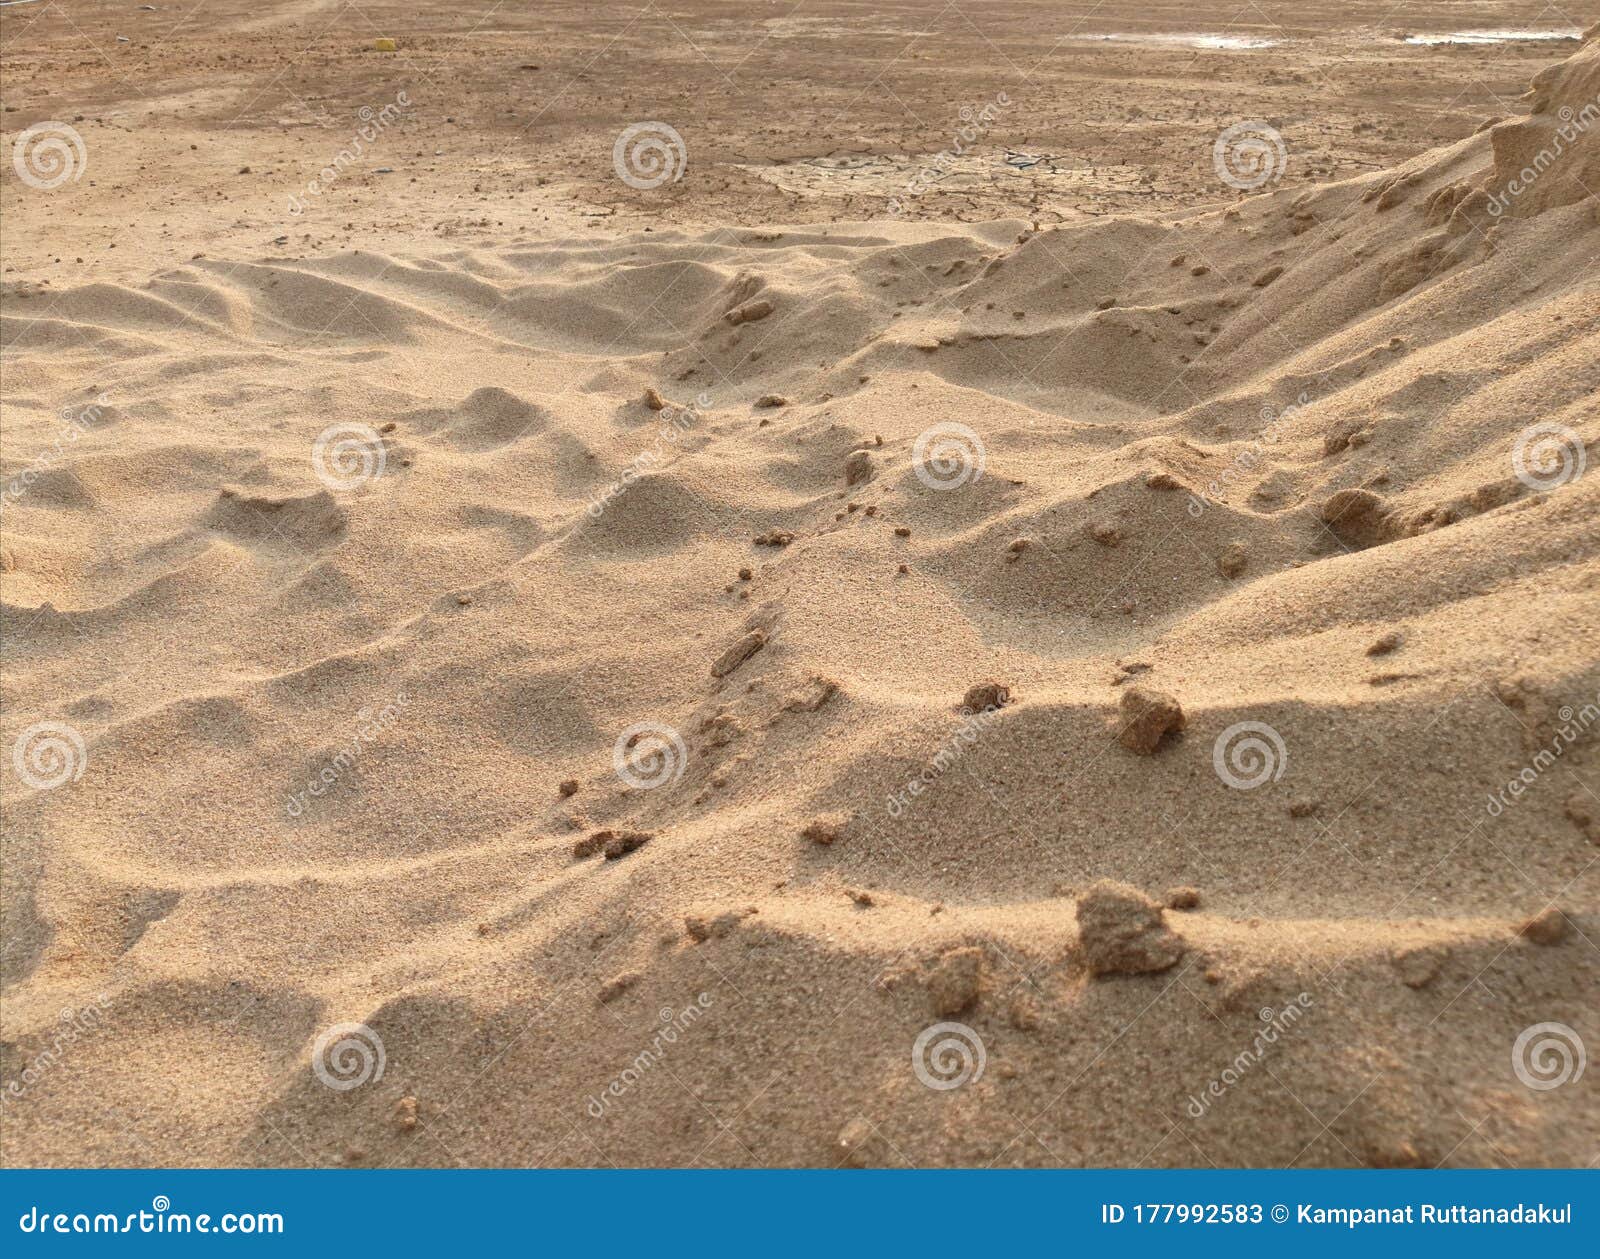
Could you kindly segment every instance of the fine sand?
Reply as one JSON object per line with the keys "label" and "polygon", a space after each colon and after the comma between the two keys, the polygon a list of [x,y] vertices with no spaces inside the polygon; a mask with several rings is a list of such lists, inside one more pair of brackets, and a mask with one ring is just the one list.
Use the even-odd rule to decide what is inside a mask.
{"label": "fine sand", "polygon": [[[1600,634],[1600,40],[1431,45],[1403,35],[1569,24],[1536,5],[1333,6],[1210,13],[1204,5],[778,6],[690,3],[682,13],[593,6],[255,6],[233,1],[185,15],[107,3],[4,10],[3,937],[0,1154],[24,1165],[1587,1166],[1600,1147]],[[9,165],[22,131],[50,119],[80,134],[82,177],[36,188]],[[659,119],[685,141],[676,182],[611,153],[624,126]],[[1214,163],[1213,141],[1238,122],[1260,125]],[[1271,46],[1192,47],[1210,32]]]}

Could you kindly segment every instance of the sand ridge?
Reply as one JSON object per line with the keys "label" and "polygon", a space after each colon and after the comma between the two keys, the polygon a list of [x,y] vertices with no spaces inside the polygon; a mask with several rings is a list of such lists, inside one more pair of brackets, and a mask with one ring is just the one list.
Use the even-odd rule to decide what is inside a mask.
{"label": "sand ridge", "polygon": [[6,776],[4,1074],[10,1163],[409,1165],[1568,1164],[1591,1159],[1599,1111],[1591,1075],[1546,1092],[1514,1068],[1526,1031],[1554,1024],[1596,1045],[1599,490],[1600,164],[1592,134],[1550,165],[1554,131],[1600,92],[1595,40],[1537,78],[1527,114],[1382,171],[1164,214],[1066,223],[865,221],[553,235],[548,241],[192,259],[143,281],[100,280],[5,304],[4,747],[48,722],[56,758]]}

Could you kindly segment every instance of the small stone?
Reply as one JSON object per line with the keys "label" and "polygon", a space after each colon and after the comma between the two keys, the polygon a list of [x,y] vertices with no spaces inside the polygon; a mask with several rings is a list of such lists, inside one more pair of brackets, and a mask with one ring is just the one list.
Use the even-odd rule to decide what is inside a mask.
{"label": "small stone", "polygon": [[713,915],[690,915],[685,917],[685,928],[689,936],[697,943],[702,943],[709,939],[725,937],[734,931],[747,914],[732,910]]}
{"label": "small stone", "polygon": [[904,526],[897,526],[894,530],[894,536],[901,538],[907,538],[911,536],[911,528]]}
{"label": "small stone", "polygon": [[603,850],[604,859],[614,861],[641,848],[654,837],[648,832],[623,832],[614,835],[605,842]]}
{"label": "small stone", "polygon": [[1268,286],[1283,274],[1284,268],[1278,264],[1268,268],[1257,276],[1253,282],[1253,286],[1260,288]]}
{"label": "small stone", "polygon": [[767,644],[768,636],[764,630],[756,629],[747,633],[725,650],[711,665],[711,675],[716,678],[726,677],[740,667],[743,663]]}
{"label": "small stone", "polygon": [[962,707],[972,713],[980,713],[1005,707],[1011,697],[1011,688],[1005,684],[992,680],[986,680],[970,686],[963,699]]}
{"label": "small stone", "polygon": [[941,1017],[951,1017],[961,1013],[976,1002],[980,994],[982,963],[982,949],[975,947],[964,947],[951,950],[942,955],[928,979],[927,986],[934,1014]]}
{"label": "small stone", "polygon": [[1518,934],[1540,946],[1553,946],[1561,943],[1570,932],[1571,925],[1565,914],[1555,907],[1551,906],[1523,923],[1518,930]]}
{"label": "small stone", "polygon": [[757,321],[770,315],[774,309],[773,303],[766,299],[756,299],[728,311],[724,317],[729,324],[736,326],[743,323]]}
{"label": "small stone", "polygon": [[1167,927],[1162,908],[1134,887],[1103,879],[1094,884],[1078,903],[1076,913],[1080,940],[1090,972],[1095,975],[1132,974],[1164,971],[1177,963],[1186,949],[1182,940]]}
{"label": "small stone", "polygon": [[1565,816],[1575,826],[1592,842],[1600,844],[1600,813],[1591,797],[1577,792],[1565,802],[1564,808]]}
{"label": "small stone", "polygon": [[1231,579],[1242,574],[1247,564],[1248,552],[1242,542],[1234,541],[1226,546],[1217,561],[1218,572]]}
{"label": "small stone", "polygon": [[644,391],[643,401],[648,408],[653,411],[662,411],[668,404],[656,388],[650,387]]}
{"label": "small stone", "polygon": [[852,486],[866,482],[872,478],[873,468],[871,457],[867,450],[857,450],[850,453],[846,459],[844,469],[846,484]]}
{"label": "small stone", "polygon": [[1421,989],[1432,983],[1438,976],[1447,957],[1446,950],[1436,946],[1424,946],[1396,950],[1391,954],[1390,962],[1404,983],[1414,989]]}
{"label": "small stone", "polygon": [[742,567],[738,573],[739,580],[743,582],[750,582],[753,578],[753,572],[751,568],[747,567]]}
{"label": "small stone", "polygon": [[830,846],[842,839],[849,820],[848,815],[841,813],[830,813],[814,819],[804,827],[801,833],[803,837],[821,846]]}
{"label": "small stone", "polygon": [[841,1162],[849,1166],[860,1168],[868,1166],[871,1162],[870,1149],[874,1134],[872,1127],[865,1119],[858,1117],[846,1123],[835,1140],[835,1148]]}
{"label": "small stone", "polygon": [[630,988],[636,984],[641,977],[637,972],[627,972],[618,975],[604,983],[598,991],[598,1000],[604,1004],[608,1004],[624,994]]}
{"label": "small stone", "polygon": [[1293,818],[1303,818],[1315,815],[1320,807],[1319,801],[1305,797],[1300,797],[1292,800],[1288,807],[1289,816]]}
{"label": "small stone", "polygon": [[1325,501],[1321,510],[1321,519],[1340,541],[1351,547],[1362,548],[1376,544],[1387,539],[1387,504],[1379,495],[1365,489],[1350,489],[1337,492]]}
{"label": "small stone", "polygon": [[579,782],[575,779],[568,779],[561,782],[558,788],[559,792],[562,797],[569,797],[577,793],[579,789]]}
{"label": "small stone", "polygon": [[1135,685],[1124,692],[1120,701],[1120,727],[1117,737],[1122,746],[1142,755],[1152,755],[1167,735],[1184,730],[1186,720],[1179,702],[1171,695]]}
{"label": "small stone", "polygon": [[1121,532],[1113,522],[1103,521],[1091,524],[1088,530],[1090,536],[1098,543],[1105,546],[1115,546],[1121,541]]}
{"label": "small stone", "polygon": [[1403,642],[1403,637],[1398,631],[1392,631],[1382,635],[1366,648],[1366,656],[1375,657],[1389,654],[1396,650]]}
{"label": "small stone", "polygon": [[1021,993],[1012,1002],[1008,1011],[1008,1020],[1013,1028],[1020,1031],[1036,1031],[1042,1020],[1038,1002],[1028,993]]}
{"label": "small stone", "polygon": [[1164,896],[1164,900],[1167,907],[1174,910],[1185,911],[1197,908],[1201,900],[1201,894],[1197,888],[1185,885],[1169,889]]}
{"label": "small stone", "polygon": [[759,409],[773,409],[785,407],[790,404],[790,399],[783,395],[777,394],[766,394],[757,399],[754,405]]}
{"label": "small stone", "polygon": [[418,1102],[416,1098],[408,1095],[400,1098],[395,1104],[395,1119],[397,1126],[404,1130],[411,1130],[416,1128],[418,1123]]}
{"label": "small stone", "polygon": [[754,538],[754,544],[758,546],[783,547],[793,542],[795,536],[791,531],[775,529]]}

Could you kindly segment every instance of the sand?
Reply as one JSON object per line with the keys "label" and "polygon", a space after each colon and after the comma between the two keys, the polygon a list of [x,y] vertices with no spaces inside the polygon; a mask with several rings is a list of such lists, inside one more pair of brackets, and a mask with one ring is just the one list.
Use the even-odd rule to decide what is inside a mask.
{"label": "sand", "polygon": [[[369,32],[310,2],[264,15],[239,2],[141,30],[127,5],[4,15],[6,153],[35,122],[79,118],[84,168],[53,189],[5,173],[3,476],[3,1158],[15,1165],[571,1166],[1533,1166],[1589,1164],[1600,1145],[1600,1019],[1600,41],[1408,45],[1402,36],[1472,28],[1451,5],[1370,31],[1328,9],[1239,24],[1199,8],[997,6],[989,26],[934,4],[749,17],[749,7],[384,10]],[[611,144],[630,123],[677,118],[688,154],[652,189],[616,177]],[[982,122],[949,178],[909,182],[961,127],[960,103]],[[323,180],[367,104],[378,136]],[[1540,6],[1503,5],[1483,27],[1532,25]],[[1189,47],[1208,31],[1273,47]],[[499,117],[532,91],[542,120]]]}

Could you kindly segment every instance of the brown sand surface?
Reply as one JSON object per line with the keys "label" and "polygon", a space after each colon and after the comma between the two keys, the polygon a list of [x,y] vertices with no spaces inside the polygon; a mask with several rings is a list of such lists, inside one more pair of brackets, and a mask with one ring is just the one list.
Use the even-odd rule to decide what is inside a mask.
{"label": "brown sand surface", "polygon": [[[0,1157],[24,1165],[1573,1165],[1600,1150],[1600,615],[1600,37],[1595,4],[680,3],[672,5],[46,2],[0,9],[3,272]],[[1404,34],[1589,27],[1588,40],[1408,44]],[[666,182],[613,144],[636,123],[671,127]],[[1215,34],[1270,46],[1196,47]]]}

